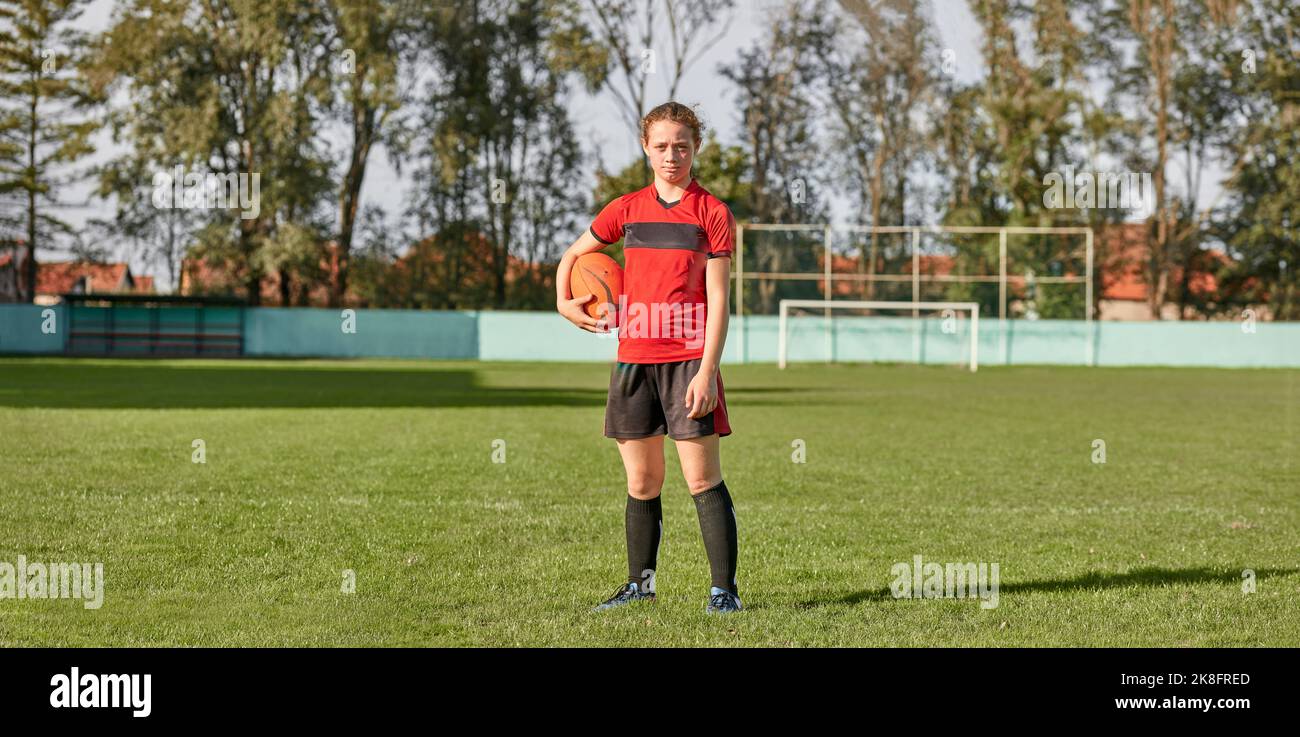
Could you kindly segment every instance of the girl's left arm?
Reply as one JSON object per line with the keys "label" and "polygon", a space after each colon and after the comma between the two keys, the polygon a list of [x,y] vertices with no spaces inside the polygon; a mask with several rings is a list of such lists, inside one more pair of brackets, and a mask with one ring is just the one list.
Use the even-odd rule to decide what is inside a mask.
{"label": "girl's left arm", "polygon": [[699,371],[686,391],[685,404],[692,410],[688,413],[691,418],[701,417],[713,411],[717,403],[716,376],[727,334],[729,315],[730,266],[731,259],[728,255],[708,259],[706,270],[707,316],[704,349]]}

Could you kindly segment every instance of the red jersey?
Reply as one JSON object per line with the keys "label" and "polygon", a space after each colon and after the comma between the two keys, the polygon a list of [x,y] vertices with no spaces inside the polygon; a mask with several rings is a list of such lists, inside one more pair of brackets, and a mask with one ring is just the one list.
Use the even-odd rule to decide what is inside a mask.
{"label": "red jersey", "polygon": [[609,202],[590,225],[591,234],[605,245],[624,239],[624,294],[619,309],[619,336],[618,361],[626,363],[663,363],[702,358],[707,315],[706,260],[734,254],[735,220],[729,208],[692,179],[679,201],[669,203],[660,198],[653,184]]}

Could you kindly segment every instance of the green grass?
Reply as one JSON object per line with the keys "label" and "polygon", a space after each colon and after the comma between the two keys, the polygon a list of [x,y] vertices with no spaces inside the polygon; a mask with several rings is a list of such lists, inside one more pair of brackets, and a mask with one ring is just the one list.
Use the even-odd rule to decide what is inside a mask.
{"label": "green grass", "polygon": [[[102,610],[66,600],[0,600],[0,646],[706,645],[711,646],[1219,646],[1300,645],[1300,372],[1169,369],[987,368],[974,375],[952,368],[905,366],[724,366],[723,373],[735,435],[722,440],[724,476],[736,501],[741,541],[739,581],[747,612],[724,619],[703,615],[709,579],[698,523],[669,441],[658,602],[595,615],[588,609],[613,591],[626,573],[623,533],[624,479],[615,444],[601,435],[609,365],[357,361],[107,361],[0,359],[0,561],[103,561],[107,582]],[[893,599],[890,566],[918,555],[935,562],[997,562],[1000,569],[999,607],[985,610],[975,600]],[[190,462],[195,438],[206,442],[206,465]],[[1242,593],[1242,569],[1256,571],[1256,593]],[[1106,464],[1092,464],[1094,438],[1106,441]],[[506,441],[506,463],[492,463],[493,440]],[[345,568],[356,572],[356,592],[340,592]],[[807,463],[792,463],[794,440],[806,442]]]}

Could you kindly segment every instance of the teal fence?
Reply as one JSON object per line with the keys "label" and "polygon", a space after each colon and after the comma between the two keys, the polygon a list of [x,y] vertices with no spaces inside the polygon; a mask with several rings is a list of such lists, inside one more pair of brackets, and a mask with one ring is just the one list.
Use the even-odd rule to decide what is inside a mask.
{"label": "teal fence", "polygon": [[61,329],[68,332],[63,344],[66,353],[72,355],[136,357],[150,357],[154,355],[189,355],[219,357],[239,356],[241,352],[243,307],[239,305],[210,305],[168,304],[155,306],[140,304],[119,304],[109,308],[74,302],[61,306],[60,319],[67,318]]}
{"label": "teal fence", "polygon": [[[347,315],[337,310],[298,308],[244,308],[244,355],[274,357],[383,357],[539,361],[612,361],[616,358],[617,340],[580,331],[552,312],[357,310]],[[1085,365],[1090,357],[1100,366],[1149,365],[1237,367],[1300,367],[1300,323],[1174,322],[1094,322],[1091,336],[1084,321],[999,321],[986,318],[980,324],[979,359],[981,365],[1018,364]],[[915,361],[940,364],[966,362],[969,349],[969,323],[963,319],[946,327],[940,318],[912,319],[837,315],[830,320],[820,316],[790,317],[789,360],[793,362],[846,361]],[[60,355],[66,351],[67,306],[0,305],[0,354]],[[747,316],[744,320],[744,361],[776,362],[778,347],[778,319],[774,316]],[[733,317],[722,361],[729,363],[741,361],[740,321]]]}
{"label": "teal fence", "polygon": [[0,304],[0,354],[61,354],[65,351],[68,313],[65,304],[49,307],[25,304]]}
{"label": "teal fence", "polygon": [[456,359],[474,359],[479,357],[479,315],[473,312],[382,310],[350,310],[346,318],[341,310],[300,308],[245,308],[245,356],[308,356],[349,358],[381,357]]}

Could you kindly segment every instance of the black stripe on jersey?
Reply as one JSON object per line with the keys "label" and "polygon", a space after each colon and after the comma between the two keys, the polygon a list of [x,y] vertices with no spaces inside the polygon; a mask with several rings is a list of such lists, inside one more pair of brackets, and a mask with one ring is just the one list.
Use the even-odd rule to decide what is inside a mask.
{"label": "black stripe on jersey", "polygon": [[652,248],[689,250],[703,253],[708,251],[705,231],[700,226],[690,223],[641,222],[626,224],[624,248]]}

